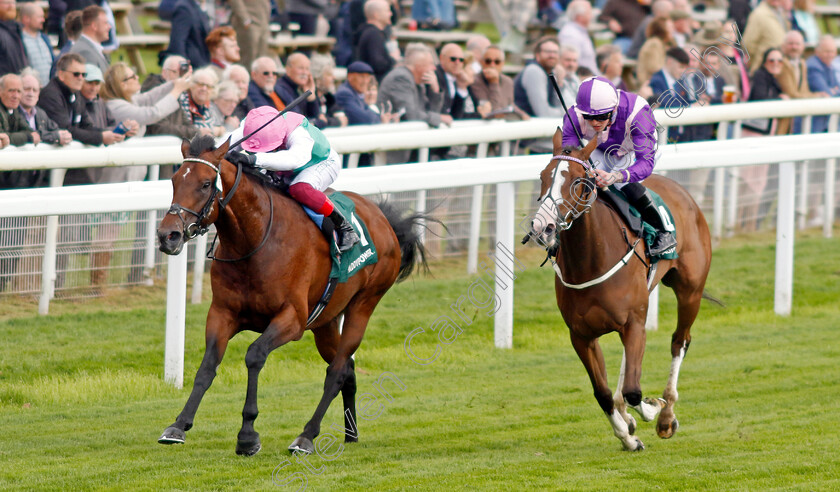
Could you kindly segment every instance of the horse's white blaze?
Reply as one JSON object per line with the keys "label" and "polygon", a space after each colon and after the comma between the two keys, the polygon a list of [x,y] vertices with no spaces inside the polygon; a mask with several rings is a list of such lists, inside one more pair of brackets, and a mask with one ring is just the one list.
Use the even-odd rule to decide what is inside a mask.
{"label": "horse's white blaze", "polygon": [[558,210],[557,206],[562,202],[562,196],[561,191],[565,180],[560,171],[567,171],[569,166],[568,161],[560,161],[555,169],[553,183],[549,191],[541,198],[539,207],[536,213],[532,228],[536,234],[541,235],[549,225],[555,226],[558,219]]}
{"label": "horse's white blaze", "polygon": [[685,343],[684,343],[680,350],[678,355],[672,358],[672,360],[669,377],[663,395],[668,402],[668,403],[672,404],[676,402],[678,398],[677,385],[680,368],[685,355],[686,350]]}
{"label": "horse's white blaze", "polygon": [[637,446],[637,439],[630,434],[628,425],[617,409],[614,409],[611,415],[608,417],[613,429],[615,435],[622,443],[627,450],[635,450]]}

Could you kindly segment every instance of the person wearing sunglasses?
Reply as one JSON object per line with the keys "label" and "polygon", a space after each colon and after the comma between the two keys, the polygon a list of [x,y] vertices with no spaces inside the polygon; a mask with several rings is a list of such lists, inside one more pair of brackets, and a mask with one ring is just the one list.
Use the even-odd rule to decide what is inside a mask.
{"label": "person wearing sunglasses", "polygon": [[89,145],[110,145],[124,140],[124,135],[98,127],[91,121],[84,109],[84,103],[80,93],[86,74],[84,57],[76,53],[67,53],[58,59],[56,69],[56,76],[43,88],[38,104],[56,124],[59,128],[69,130],[74,139]]}
{"label": "person wearing sunglasses", "polygon": [[[644,98],[632,93],[619,90],[604,76],[586,78],[581,84],[575,103],[563,119],[563,146],[580,147],[595,137],[599,143],[589,158],[595,168],[596,184],[600,187],[614,185],[622,191],[641,214],[643,220],[657,229],[657,235],[650,249],[651,256],[662,254],[676,245],[674,235],[664,229],[669,221],[661,216],[645,186],[641,182],[651,174],[655,165],[656,143],[656,123],[650,107]],[[578,140],[579,133],[586,142]]]}
{"label": "person wearing sunglasses", "polygon": [[470,112],[465,109],[466,101],[472,97],[468,87],[475,81],[475,76],[470,68],[465,67],[465,58],[463,50],[458,44],[448,43],[441,48],[439,59],[439,64],[435,67],[435,71],[443,100],[441,113],[450,115],[454,119],[463,119],[476,116],[474,103]]}
{"label": "person wearing sunglasses", "polygon": [[484,118],[490,117],[491,113],[495,113],[499,117],[506,117],[512,114],[506,110],[510,108],[520,119],[529,119],[528,114],[514,105],[514,84],[513,79],[501,72],[505,62],[505,52],[497,45],[489,45],[483,52],[479,58],[481,69],[475,78],[475,82],[470,86],[472,93],[479,102],[477,109]]}

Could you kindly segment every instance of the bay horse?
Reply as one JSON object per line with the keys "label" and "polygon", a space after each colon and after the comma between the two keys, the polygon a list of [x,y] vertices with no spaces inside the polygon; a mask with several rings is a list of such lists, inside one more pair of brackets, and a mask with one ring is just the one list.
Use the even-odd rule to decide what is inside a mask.
{"label": "bay horse", "polygon": [[[708,226],[700,209],[689,193],[676,182],[659,175],[650,175],[643,184],[660,195],[672,212],[677,240],[677,260],[660,259],[649,284],[646,278],[650,264],[645,258],[644,242],[637,239],[611,207],[596,197],[598,192],[587,160],[599,141],[596,136],[582,150],[562,145],[562,133],[559,127],[553,138],[554,156],[541,173],[540,206],[531,225],[531,236],[548,248],[557,248],[555,286],[557,304],[568,327],[572,344],[587,371],[594,389],[594,396],[610,422],[614,433],[626,450],[644,450],[643,442],[635,436],[636,421],[627,411],[627,405],[636,410],[644,421],[650,421],[658,415],[657,432],[660,438],[671,438],[679,426],[673,409],[678,399],[677,382],[680,368],[691,340],[690,329],[697,316],[711,262],[711,242]],[[662,398],[642,398],[640,379],[646,340],[645,324],[647,315],[649,292],[660,281],[674,290],[678,305],[677,327],[672,336],[670,372]],[[599,336],[618,331],[624,351],[615,394],[610,393],[603,355],[598,342]]]}
{"label": "bay horse", "polygon": [[[308,325],[307,318],[325,291],[331,266],[328,242],[300,205],[286,194],[271,189],[263,181],[223,158],[229,149],[229,140],[216,149],[213,137],[199,137],[182,143],[183,164],[172,177],[173,204],[157,229],[161,252],[177,255],[188,241],[215,223],[219,245],[211,269],[212,300],[206,320],[204,356],[197,371],[191,394],[175,422],[163,432],[158,441],[163,444],[183,443],[202,398],[212,382],[230,339],[243,330],[257,331],[260,335],[249,347],[245,358],[248,374],[246,397],[235,452],[241,455],[255,455],[262,447],[253,425],[258,414],[257,399],[258,376],[270,352],[291,341],[299,340],[308,328],[313,332],[316,348],[328,366],[322,396],[313,415],[288,450],[312,453],[322,420],[332,400],[341,392],[344,406],[345,442],[357,441],[355,401],[356,379],[352,355],[358,348],[375,307],[394,283],[407,278],[416,265],[427,268],[424,249],[414,226],[428,218],[420,214],[405,216],[386,203],[378,205],[355,193],[345,193],[356,204],[355,214],[366,223],[370,236],[361,240],[374,243],[379,261],[365,267],[346,282],[338,284],[324,310]],[[339,331],[339,316],[344,315],[343,331]]]}

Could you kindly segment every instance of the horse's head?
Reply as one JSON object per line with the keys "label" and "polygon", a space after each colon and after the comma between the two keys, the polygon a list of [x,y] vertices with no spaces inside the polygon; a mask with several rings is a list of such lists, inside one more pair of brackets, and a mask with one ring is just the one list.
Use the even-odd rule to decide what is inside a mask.
{"label": "horse's head", "polygon": [[540,174],[541,186],[538,210],[531,224],[533,237],[548,248],[554,245],[556,230],[568,230],[575,218],[588,211],[595,196],[595,185],[591,169],[587,161],[591,153],[597,145],[597,136],[591,140],[585,148],[581,149],[562,145],[562,130],[558,128],[553,138],[554,155],[549,163]]}
{"label": "horse's head", "polygon": [[179,169],[171,178],[173,186],[173,199],[170,209],[161,221],[157,230],[161,251],[167,254],[174,255],[181,251],[186,241],[206,232],[207,228],[218,218],[220,208],[217,204],[222,195],[221,163],[229,147],[229,140],[216,149],[212,136],[194,137],[192,142],[183,141],[181,148],[184,159]]}

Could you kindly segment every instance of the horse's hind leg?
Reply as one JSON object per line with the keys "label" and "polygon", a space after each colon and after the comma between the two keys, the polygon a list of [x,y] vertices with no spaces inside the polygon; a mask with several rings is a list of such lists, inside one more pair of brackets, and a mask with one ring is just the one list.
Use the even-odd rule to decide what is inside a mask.
{"label": "horse's hind leg", "polygon": [[702,290],[684,295],[675,289],[678,301],[678,319],[677,328],[672,336],[671,352],[672,358],[669,376],[663,394],[666,404],[659,416],[657,423],[657,434],[662,438],[671,438],[676,431],[679,425],[674,412],[674,407],[678,399],[677,384],[681,365],[691,341],[690,329],[699,311],[700,303],[702,299]]}
{"label": "horse's hind leg", "polygon": [[228,312],[211,307],[208,316],[206,334],[206,346],[204,356],[195,377],[192,390],[187,402],[175,422],[162,433],[157,442],[163,444],[181,444],[185,442],[185,434],[193,425],[194,417],[198,407],[204,395],[216,376],[216,370],[224,355],[227,345],[235,330],[235,322],[232,315]]}
{"label": "horse's hind leg", "polygon": [[259,373],[264,366],[268,355],[275,349],[291,341],[300,339],[303,334],[302,321],[292,307],[283,310],[274,318],[266,329],[249,347],[246,354],[245,361],[248,372],[248,379],[245,404],[242,411],[243,421],[242,426],[237,438],[236,454],[250,456],[255,454],[262,448],[258,433],[254,430],[254,422],[258,416],[257,391]]}
{"label": "horse's hind leg", "polygon": [[[347,363],[350,368],[341,389],[344,407],[345,429],[345,442],[358,442],[358,436],[355,404],[356,380],[354,359],[350,358]],[[322,358],[329,364],[334,359],[340,338],[339,317],[332,320],[326,325],[313,329],[316,345]]]}
{"label": "horse's hind leg", "polygon": [[607,417],[613,429],[615,435],[622,443],[625,450],[636,451],[643,450],[644,446],[641,440],[631,434],[627,423],[614,405],[607,382],[607,376],[602,352],[598,343],[597,339],[588,340],[578,337],[570,330],[572,344],[588,373],[594,390],[594,396]]}
{"label": "horse's hind leg", "polygon": [[328,367],[324,385],[324,391],[321,399],[312,417],[305,426],[303,431],[293,442],[289,447],[290,452],[301,452],[310,454],[315,451],[314,440],[319,434],[322,420],[333,399],[337,396],[338,392],[344,390],[346,382],[351,381],[343,394],[345,409],[345,440],[348,434],[356,434],[355,409],[355,403],[350,408],[350,416],[348,416],[348,399],[355,397],[355,379],[354,364],[350,357],[356,350],[360,344],[369,319],[376,305],[382,296],[380,295],[365,300],[358,304],[351,304],[345,313],[344,327],[335,357]]}

